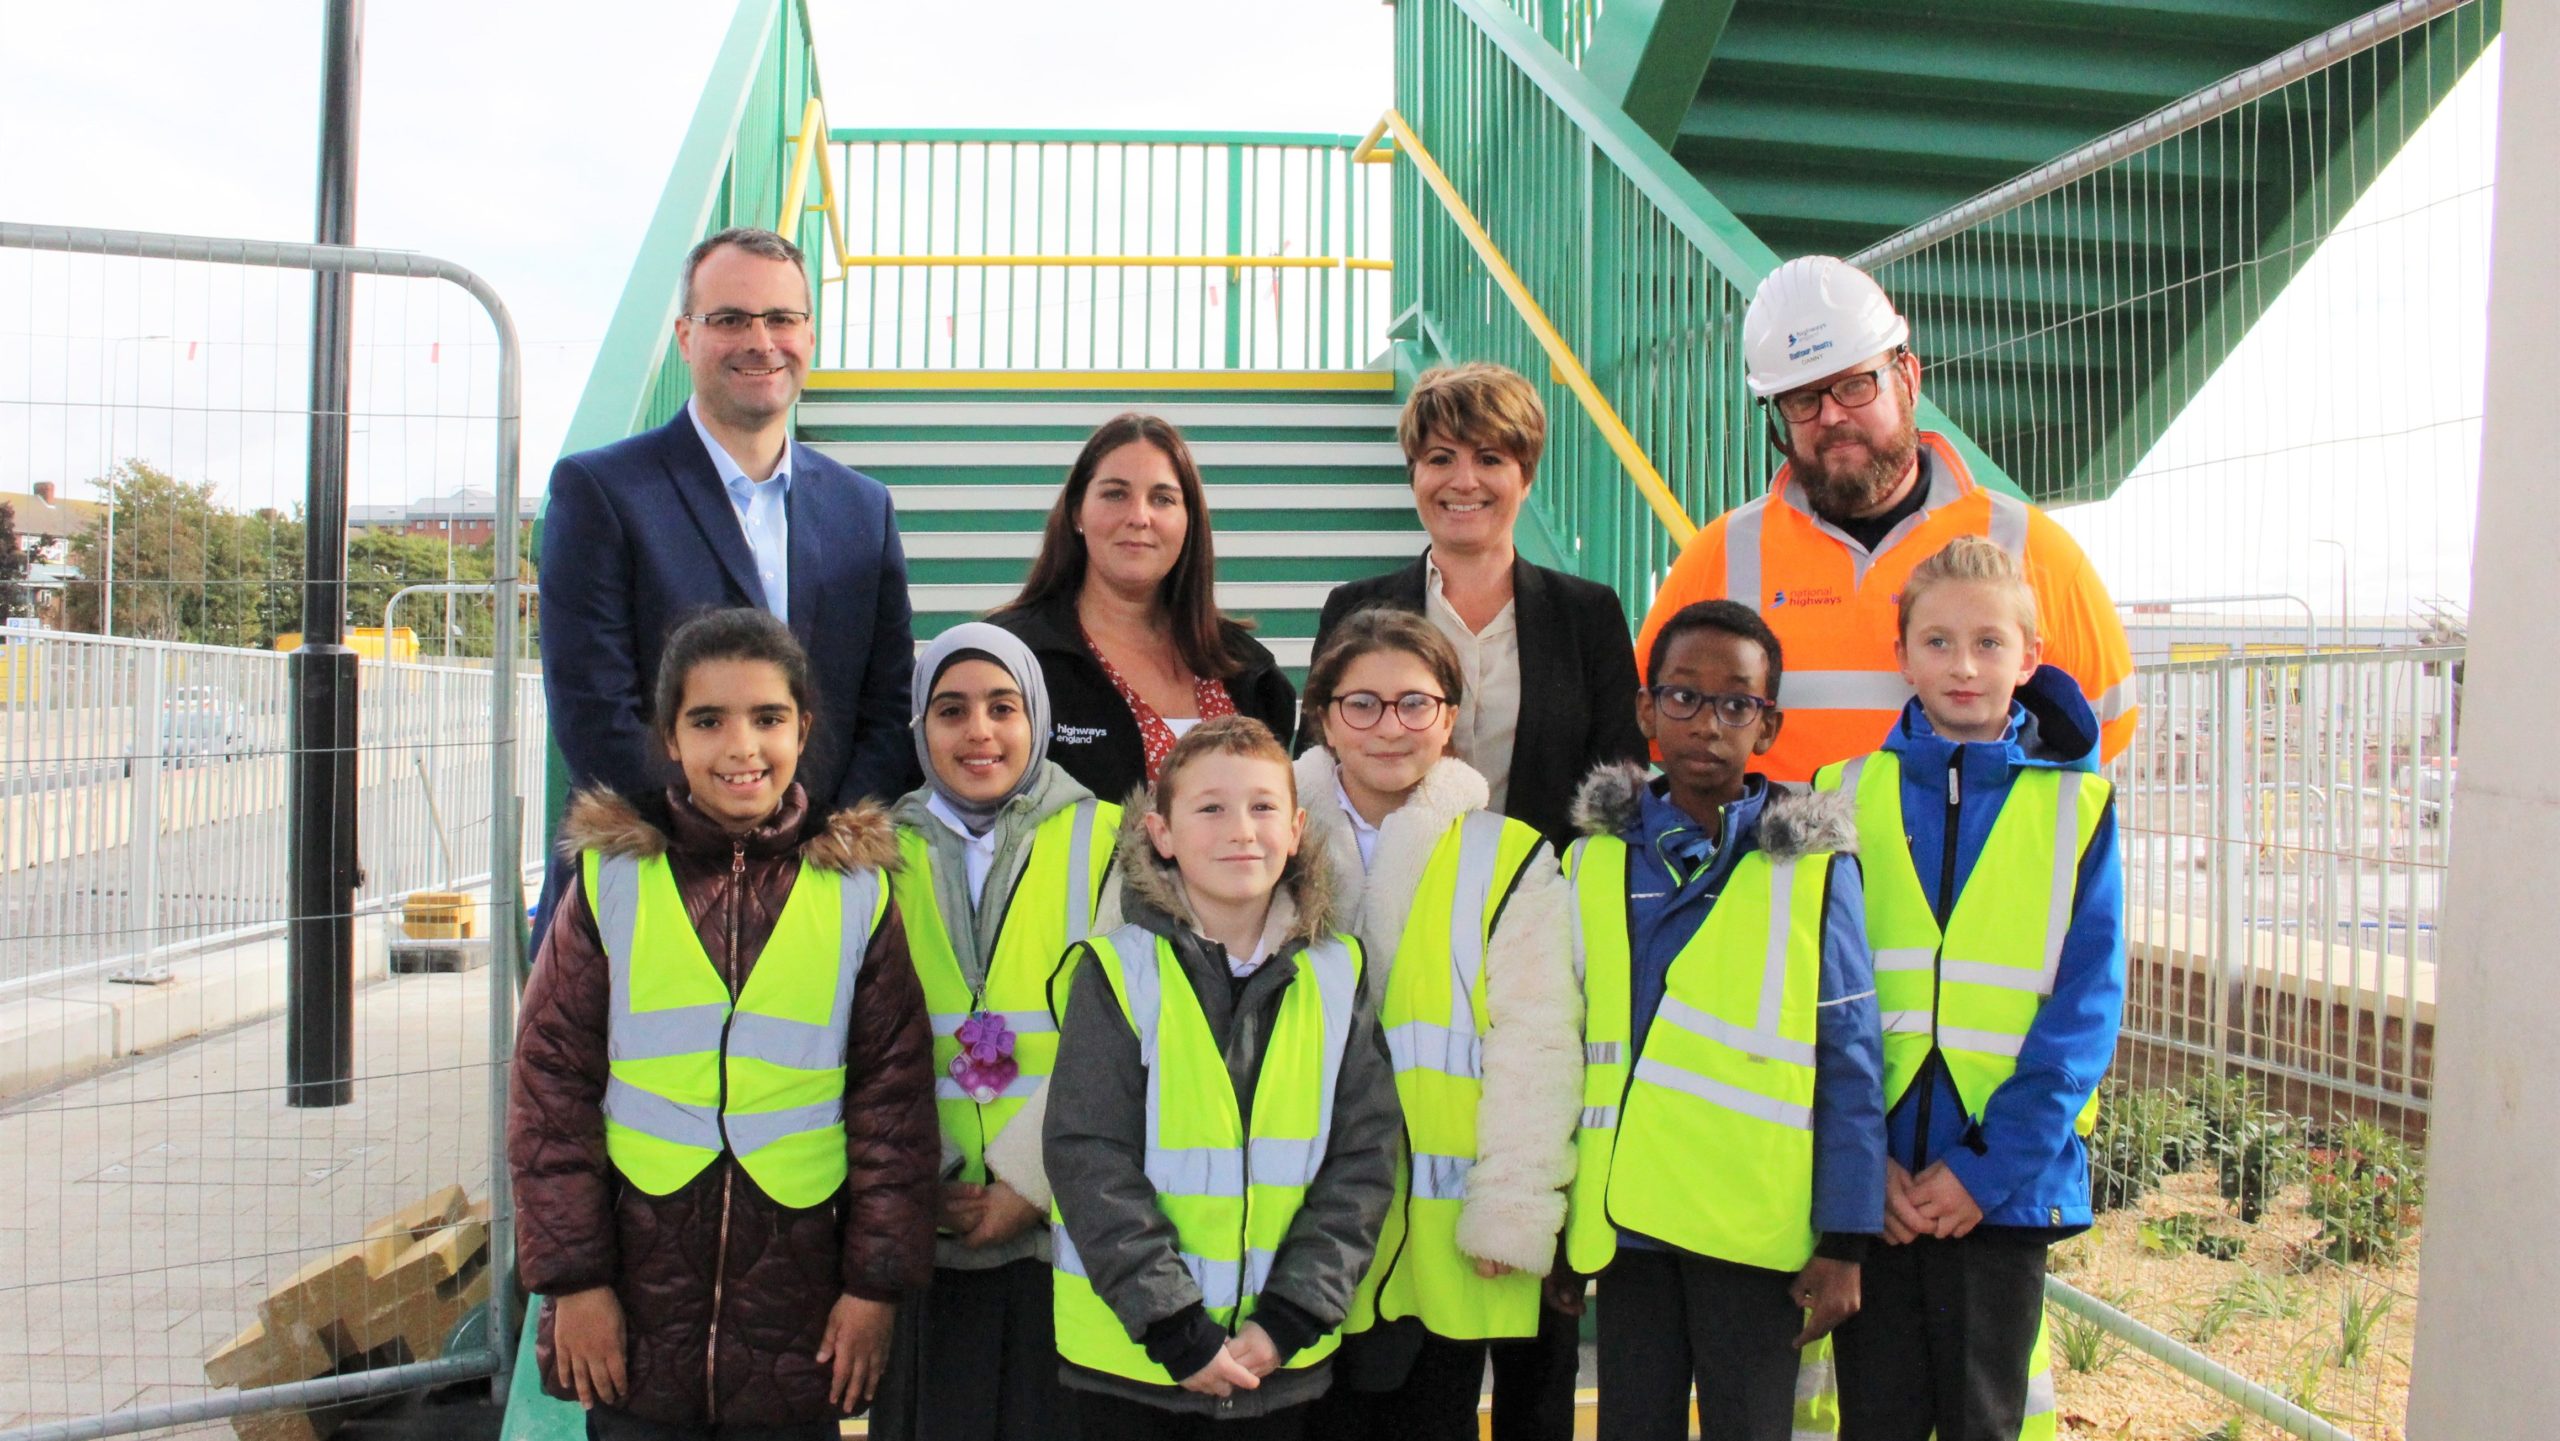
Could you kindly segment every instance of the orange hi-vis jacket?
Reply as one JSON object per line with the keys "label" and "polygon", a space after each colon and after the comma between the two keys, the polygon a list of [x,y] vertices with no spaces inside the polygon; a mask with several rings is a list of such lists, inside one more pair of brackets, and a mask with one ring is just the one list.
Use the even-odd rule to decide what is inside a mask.
{"label": "orange hi-vis jacket", "polygon": [[2111,760],[2127,747],[2136,723],[2130,647],[2106,590],[2081,548],[2060,525],[2023,500],[1980,486],[1943,435],[1923,432],[1919,483],[1928,489],[1922,510],[1899,525],[1872,554],[1815,514],[1787,468],[1780,469],[1769,492],[1713,520],[1687,545],[1657,595],[1637,640],[1638,659],[1649,657],[1654,633],[1672,613],[1696,601],[1730,597],[1758,609],[1781,641],[1784,666],[1779,698],[1785,717],[1777,743],[1752,767],[1778,781],[1807,782],[1819,767],[1876,750],[1911,693],[1894,655],[1900,591],[1915,567],[1958,535],[1985,535],[2022,560],[2036,596],[2044,663],[2060,667],[2078,682],[2101,723],[2100,759]]}

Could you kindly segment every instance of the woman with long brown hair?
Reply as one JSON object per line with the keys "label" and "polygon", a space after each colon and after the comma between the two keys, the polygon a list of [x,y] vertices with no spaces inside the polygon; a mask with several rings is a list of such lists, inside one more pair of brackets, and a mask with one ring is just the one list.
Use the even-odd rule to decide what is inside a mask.
{"label": "woman with long brown hair", "polygon": [[1047,519],[1042,546],[1019,596],[988,617],[1030,645],[1047,676],[1053,721],[1049,757],[1097,796],[1115,800],[1152,781],[1175,740],[1201,720],[1232,713],[1253,717],[1283,736],[1294,728],[1295,692],[1268,650],[1216,607],[1210,518],[1198,469],[1179,431],[1159,418],[1129,412],[1104,423],[1084,444]]}

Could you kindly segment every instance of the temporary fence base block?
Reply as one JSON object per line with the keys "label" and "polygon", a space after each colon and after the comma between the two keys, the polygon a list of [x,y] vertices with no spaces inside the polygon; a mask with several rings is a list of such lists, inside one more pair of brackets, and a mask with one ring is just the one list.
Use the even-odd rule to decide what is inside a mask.
{"label": "temporary fence base block", "polygon": [[454,973],[479,969],[488,965],[490,942],[488,938],[431,940],[397,937],[389,942],[389,968],[395,974]]}

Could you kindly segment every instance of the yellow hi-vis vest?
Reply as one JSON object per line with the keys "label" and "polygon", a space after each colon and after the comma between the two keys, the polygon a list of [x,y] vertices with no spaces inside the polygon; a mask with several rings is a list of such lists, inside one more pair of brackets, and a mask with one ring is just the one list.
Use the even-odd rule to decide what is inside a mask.
{"label": "yellow hi-vis vest", "polygon": [[[980,990],[973,992],[962,972],[935,887],[929,840],[912,826],[897,830],[902,867],[892,880],[892,889],[933,1029],[937,1108],[943,1133],[965,1158],[959,1180],[979,1185],[987,1181],[984,1150],[1038,1090],[1054,1068],[1058,1030],[1048,988],[1069,946],[1089,936],[1120,822],[1120,808],[1089,799],[1050,815],[1033,831],[1022,872],[1010,895],[997,901],[1002,913]],[[1001,1016],[1014,1036],[1018,1075],[994,1100],[980,1105],[950,1075],[961,1025],[980,1008]]]}
{"label": "yellow hi-vis vest", "polygon": [[[1818,771],[1816,789],[1848,789],[1854,798],[1864,882],[1866,925],[1873,952],[1884,1043],[1885,1098],[1888,1110],[1901,1102],[1934,1047],[1970,1117],[1979,1123],[1992,1093],[2013,1074],[2027,1032],[2053,987],[2073,908],[2080,863],[2106,809],[2111,788],[2103,778],[2087,772],[2033,768],[2016,775],[1942,934],[1910,853],[1901,796],[1902,758],[1892,751],[1880,751]],[[2077,1121],[2083,1136],[2092,1128],[2097,1104],[2094,1092]]]}
{"label": "yellow hi-vis vest", "polygon": [[[1251,1317],[1279,1248],[1327,1152],[1335,1095],[1357,998],[1362,957],[1355,939],[1337,934],[1302,951],[1264,1048],[1249,1127],[1240,1113],[1225,1059],[1171,943],[1133,924],[1087,944],[1136,1036],[1146,1082],[1143,1165],[1159,1209],[1174,1225],[1179,1257],[1197,1285],[1210,1318],[1233,1335]],[[1138,1382],[1171,1386],[1182,1381],[1147,1356],[1136,1335],[1094,1291],[1058,1199],[1054,1241],[1054,1326],[1059,1354],[1073,1364]],[[1327,1358],[1340,1342],[1331,1331],[1290,1358],[1288,1368],[1307,1368]]]}
{"label": "yellow hi-vis vest", "polygon": [[1626,844],[1614,836],[1577,840],[1565,861],[1576,912],[1575,943],[1585,988],[1585,1089],[1566,1231],[1568,1261],[1577,1272],[1597,1273],[1613,1259],[1621,1226],[1699,1255],[1793,1273],[1813,1256],[1812,1167],[1817,1001],[1830,854],[1821,851],[1782,861],[1755,849],[1736,863],[1709,915],[1669,967],[1665,995],[1640,1054],[1632,1054],[1632,949],[1628,913]]}
{"label": "yellow hi-vis vest", "polygon": [[1416,891],[1385,985],[1381,1013],[1404,1117],[1407,1159],[1369,1271],[1354,1297],[1345,1333],[1365,1331],[1376,1320],[1416,1316],[1434,1334],[1454,1341],[1534,1336],[1540,1302],[1540,1276],[1522,1272],[1484,1280],[1457,1246],[1456,1232],[1477,1150],[1477,1120],[1482,1097],[1482,1041],[1493,1023],[1487,997],[1486,952],[1503,907],[1542,842],[1534,827],[1480,810],[1453,822],[1436,844]]}
{"label": "yellow hi-vis vest", "polygon": [[887,889],[870,869],[842,874],[803,863],[779,918],[736,998],[702,945],[665,857],[606,856],[591,850],[583,855],[584,887],[610,965],[609,1079],[603,1101],[607,1154],[617,1170],[647,1195],[668,1195],[698,1176],[725,1148],[756,1184],[780,1205],[805,1209],[824,1203],[844,1184],[848,1171],[843,1110],[850,1015],[864,954],[888,904]]}

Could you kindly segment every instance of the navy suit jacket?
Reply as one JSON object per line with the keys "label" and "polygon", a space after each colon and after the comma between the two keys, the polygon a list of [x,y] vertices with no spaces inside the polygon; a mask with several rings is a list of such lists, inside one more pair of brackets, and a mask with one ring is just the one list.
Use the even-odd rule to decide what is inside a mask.
{"label": "navy suit jacket", "polygon": [[[549,722],[574,786],[607,785],[629,798],[650,796],[679,776],[649,722],[659,660],[671,631],[702,610],[764,604],[752,554],[728,493],[689,415],[681,412],[668,424],[612,445],[562,458],[551,473],[541,546],[542,653]],[[884,485],[794,441],[788,502],[789,626],[811,657],[818,717],[797,776],[821,813],[870,796],[890,802],[917,784],[908,721],[913,650],[906,568],[889,494]]]}

